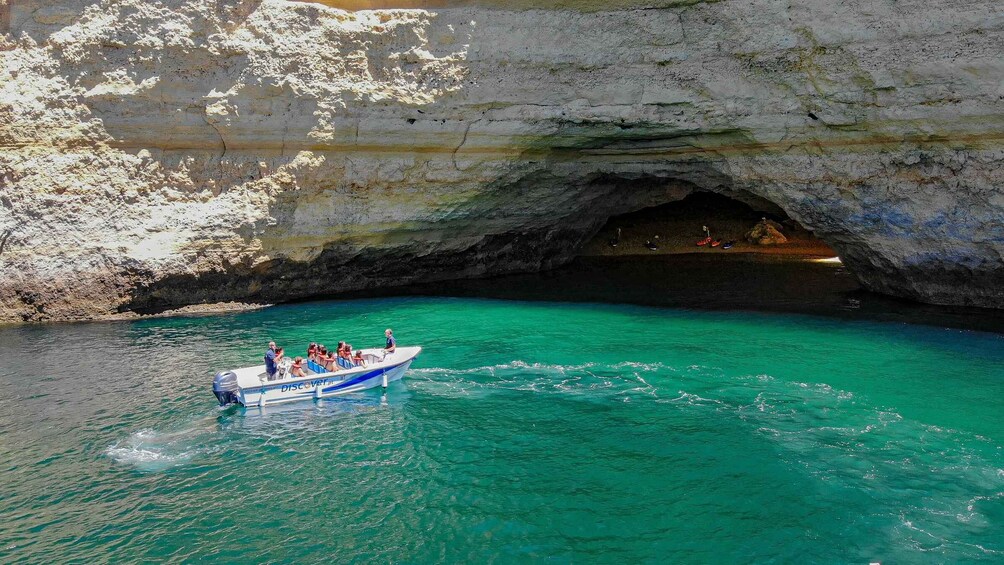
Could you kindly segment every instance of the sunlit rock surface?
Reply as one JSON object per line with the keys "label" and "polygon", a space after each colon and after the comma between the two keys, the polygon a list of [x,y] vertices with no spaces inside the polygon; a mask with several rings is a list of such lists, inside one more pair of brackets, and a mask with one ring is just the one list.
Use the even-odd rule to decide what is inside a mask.
{"label": "sunlit rock surface", "polygon": [[191,1],[0,0],[0,321],[73,319],[215,301],[276,301],[374,286],[546,268],[567,259],[610,215],[676,200],[699,188],[777,205],[834,247],[869,289],[930,302],[1004,308],[1004,61],[1004,14],[995,1],[758,0],[705,2],[559,2],[547,10],[532,10],[527,2],[410,3],[422,9],[347,12],[340,9],[405,5],[367,2]]}

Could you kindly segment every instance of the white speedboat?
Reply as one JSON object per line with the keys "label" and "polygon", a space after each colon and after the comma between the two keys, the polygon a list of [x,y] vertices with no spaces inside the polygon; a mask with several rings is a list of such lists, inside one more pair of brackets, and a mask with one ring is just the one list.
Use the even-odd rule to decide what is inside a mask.
{"label": "white speedboat", "polygon": [[346,394],[380,386],[386,388],[390,382],[400,380],[421,351],[421,347],[399,347],[392,353],[386,353],[381,349],[362,349],[365,365],[349,368],[340,368],[336,371],[328,371],[312,363],[304,363],[304,377],[291,377],[287,367],[281,367],[273,379],[269,380],[264,365],[243,368],[217,373],[214,379],[213,391],[221,406],[236,404],[253,407],[258,407],[297,400],[318,399]]}

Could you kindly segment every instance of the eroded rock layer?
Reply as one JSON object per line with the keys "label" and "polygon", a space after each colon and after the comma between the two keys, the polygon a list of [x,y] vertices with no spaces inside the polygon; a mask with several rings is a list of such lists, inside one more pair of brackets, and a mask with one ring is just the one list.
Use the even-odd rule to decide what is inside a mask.
{"label": "eroded rock layer", "polygon": [[549,267],[567,259],[609,216],[679,199],[696,189],[770,201],[832,245],[869,289],[935,303],[1004,307],[1004,62],[1004,15],[993,1],[762,0],[607,4],[564,2],[546,11],[503,2],[352,12],[318,4],[279,1],[0,0],[0,321],[89,318],[115,312],[231,300],[270,302],[372,286]]}

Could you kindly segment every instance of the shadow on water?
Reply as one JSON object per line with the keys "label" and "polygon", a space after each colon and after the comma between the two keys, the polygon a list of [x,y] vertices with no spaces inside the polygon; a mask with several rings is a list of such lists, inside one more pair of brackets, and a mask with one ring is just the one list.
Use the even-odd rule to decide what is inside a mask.
{"label": "shadow on water", "polygon": [[341,299],[410,295],[458,297],[534,301],[622,303],[656,307],[719,311],[758,311],[815,315],[841,318],[927,325],[1004,333],[1004,312],[986,309],[927,305],[864,291],[850,272],[840,264],[792,258],[739,254],[719,255],[693,254],[681,255],[603,257],[579,257],[563,267],[550,271],[510,275],[481,279],[470,279],[351,293],[337,296]]}

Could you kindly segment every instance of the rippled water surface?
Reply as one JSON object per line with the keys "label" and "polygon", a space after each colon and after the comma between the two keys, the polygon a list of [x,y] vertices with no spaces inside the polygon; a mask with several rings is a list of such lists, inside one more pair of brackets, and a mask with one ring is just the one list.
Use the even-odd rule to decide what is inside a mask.
{"label": "rippled water surface", "polygon": [[[293,305],[238,315],[1,329],[0,343],[0,562],[186,561],[531,562],[1004,562],[1004,339],[998,334],[784,314],[710,313],[629,306],[432,298],[387,298]],[[386,392],[258,410],[219,410],[209,389],[213,371],[256,363],[270,337],[294,351],[313,340],[375,346],[390,325],[402,344],[422,344],[426,350],[406,379]]]}

